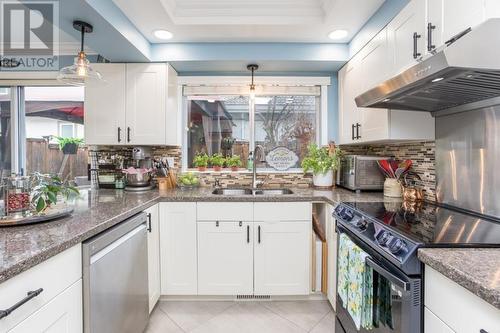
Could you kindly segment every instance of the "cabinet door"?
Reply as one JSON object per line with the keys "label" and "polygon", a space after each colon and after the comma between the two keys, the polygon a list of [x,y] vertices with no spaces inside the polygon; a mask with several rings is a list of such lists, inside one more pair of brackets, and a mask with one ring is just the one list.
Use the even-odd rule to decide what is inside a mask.
{"label": "cabinet door", "polygon": [[[432,32],[432,44],[436,47],[443,45],[446,41],[467,28],[472,27],[480,23],[484,20],[485,14],[484,0],[428,0],[427,19],[428,22],[435,26]],[[427,38],[429,37],[427,33]]]}
{"label": "cabinet door", "polygon": [[429,333],[454,333],[454,331],[449,327],[440,319],[426,307],[424,307],[424,332]]}
{"label": "cabinet door", "polygon": [[148,247],[148,275],[149,297],[149,312],[152,311],[160,296],[161,291],[160,282],[160,241],[159,218],[159,214],[158,203],[144,211],[148,214]]}
{"label": "cabinet door", "polygon": [[161,295],[197,295],[197,253],[196,249],[197,245],[196,236],[196,203],[189,203],[169,202],[167,203],[160,203],[160,230],[161,240],[160,244],[161,276]]}
{"label": "cabinet door", "polygon": [[[361,93],[373,88],[378,84],[387,79],[392,69],[390,64],[387,60],[389,52],[387,38],[387,29],[382,29],[362,51],[361,66],[362,69],[360,73],[363,76],[362,83]],[[358,142],[383,140],[389,138],[389,121],[387,109],[371,108],[359,108],[358,111],[360,114],[358,121],[361,125],[359,129],[359,137]]]}
{"label": "cabinet door", "polygon": [[126,131],[125,124],[126,77],[125,64],[92,64],[92,67],[103,75],[103,81],[95,82],[87,82],[85,89],[85,105],[84,109],[85,143],[89,145],[111,145],[124,144]]}
{"label": "cabinet door", "polygon": [[253,250],[252,223],[244,222],[220,222],[213,221],[209,222],[198,222],[198,295],[224,295],[253,294]]}
{"label": "cabinet door", "polygon": [[182,142],[182,130],[184,127],[182,123],[182,118],[179,106],[178,91],[178,83],[177,79],[178,75],[171,65],[167,65],[167,87],[166,124],[166,128],[165,133],[166,139],[165,144],[172,146],[181,146]]}
{"label": "cabinet door", "polygon": [[271,221],[261,221],[259,222],[254,222],[254,293],[257,295],[308,295],[310,292],[310,270],[311,230],[312,226],[310,221],[293,221],[287,222]]}
{"label": "cabinet door", "polygon": [[337,262],[337,234],[335,228],[335,219],[331,215],[332,210],[333,212],[333,207],[328,205],[329,218],[327,220],[327,234],[328,256],[328,280],[327,297],[335,311],[336,305],[336,280],[337,276],[336,272]]}
{"label": "cabinet door", "polygon": [[[393,60],[393,65],[394,75],[409,67],[415,64],[420,56],[424,54],[425,48],[425,7],[426,1],[420,0],[413,0],[388,24],[388,35],[389,39],[390,55]],[[417,48],[414,50],[414,33],[419,38],[416,38]]]}
{"label": "cabinet door", "polygon": [[127,126],[126,133],[126,143],[135,145],[139,144],[150,145],[158,144],[162,145],[166,143],[166,111],[167,89],[167,65],[163,63],[152,63],[148,64],[127,64],[126,77],[127,77],[126,120]]}
{"label": "cabinet door", "polygon": [[82,281],[79,280],[71,286],[23,321],[13,328],[9,333],[24,333],[28,332],[33,333],[79,333],[83,332],[83,318]]}
{"label": "cabinet door", "polygon": [[358,123],[358,118],[359,116],[358,109],[355,102],[355,98],[360,91],[359,86],[360,88],[359,74],[360,70],[356,61],[352,61],[342,68],[339,79],[340,91],[339,105],[340,107],[339,113],[340,137],[341,144],[345,144],[352,143],[356,141],[354,138],[356,134],[354,126]]}

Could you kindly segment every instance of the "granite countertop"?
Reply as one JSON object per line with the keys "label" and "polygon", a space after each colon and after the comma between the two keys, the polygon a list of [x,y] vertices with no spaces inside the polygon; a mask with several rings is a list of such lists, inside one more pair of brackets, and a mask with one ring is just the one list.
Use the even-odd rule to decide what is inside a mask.
{"label": "granite countertop", "polygon": [[489,248],[483,249],[478,249],[426,248],[418,250],[418,258],[425,264],[431,267],[450,279],[483,299],[500,310],[500,249],[493,249]]}
{"label": "granite countertop", "polygon": [[178,189],[163,191],[155,190],[141,193],[125,192],[121,190],[83,190],[81,196],[75,203],[75,210],[71,216],[54,221],[31,225],[14,227],[0,227],[0,283],[89,238],[130,217],[160,201],[320,201],[332,203],[340,201],[377,201],[383,198],[382,193],[365,193],[359,194],[343,189],[336,189],[327,191],[293,188],[294,194],[281,196],[224,196],[211,194],[213,188],[204,187],[193,190],[182,190]]}

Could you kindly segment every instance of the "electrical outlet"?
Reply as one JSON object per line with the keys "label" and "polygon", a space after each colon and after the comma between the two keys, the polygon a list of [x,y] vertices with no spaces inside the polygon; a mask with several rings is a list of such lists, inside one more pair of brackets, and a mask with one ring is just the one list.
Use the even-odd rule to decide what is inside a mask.
{"label": "electrical outlet", "polygon": [[168,157],[166,158],[169,166],[171,167],[175,167],[174,164],[174,158],[172,157]]}

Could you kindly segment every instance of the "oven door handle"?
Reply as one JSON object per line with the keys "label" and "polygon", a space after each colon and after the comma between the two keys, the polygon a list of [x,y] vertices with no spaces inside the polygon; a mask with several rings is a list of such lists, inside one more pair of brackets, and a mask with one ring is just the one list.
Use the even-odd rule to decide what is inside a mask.
{"label": "oven door handle", "polygon": [[410,283],[401,279],[401,278],[393,274],[388,271],[383,267],[371,259],[372,258],[367,257],[365,260],[366,265],[370,267],[378,273],[383,276],[387,279],[392,283],[406,291],[410,291]]}

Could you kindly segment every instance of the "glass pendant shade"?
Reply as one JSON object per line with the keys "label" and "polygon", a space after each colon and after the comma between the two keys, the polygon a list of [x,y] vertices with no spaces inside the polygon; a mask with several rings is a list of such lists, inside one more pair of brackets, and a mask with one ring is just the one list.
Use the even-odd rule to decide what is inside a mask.
{"label": "glass pendant shade", "polygon": [[74,58],[74,64],[70,66],[65,67],[60,70],[58,77],[57,76],[58,81],[62,82],[68,85],[77,86],[84,86],[86,81],[87,82],[90,80],[102,80],[102,75],[98,72],[92,69],[86,56],[84,52],[79,52],[78,56]]}

